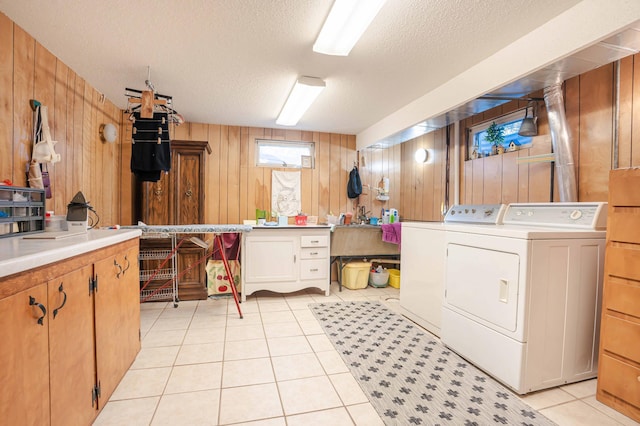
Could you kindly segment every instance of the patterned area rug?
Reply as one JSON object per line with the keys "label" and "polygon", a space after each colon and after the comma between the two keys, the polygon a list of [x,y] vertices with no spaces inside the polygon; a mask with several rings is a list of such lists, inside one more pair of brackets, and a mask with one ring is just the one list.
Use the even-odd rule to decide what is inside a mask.
{"label": "patterned area rug", "polygon": [[515,394],[447,348],[426,331],[383,305],[371,302],[314,303],[310,307],[326,334],[351,371],[385,423],[389,425],[550,425],[555,424],[518,399]]}

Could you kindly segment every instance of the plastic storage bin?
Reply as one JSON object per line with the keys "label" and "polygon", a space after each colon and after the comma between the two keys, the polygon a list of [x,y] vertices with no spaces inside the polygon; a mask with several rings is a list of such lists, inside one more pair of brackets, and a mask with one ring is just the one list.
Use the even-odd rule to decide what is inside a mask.
{"label": "plastic storage bin", "polygon": [[390,275],[387,269],[380,272],[369,272],[369,284],[374,287],[381,288],[386,287],[388,284]]}
{"label": "plastic storage bin", "polygon": [[345,287],[353,290],[366,288],[368,284],[369,272],[371,266],[371,262],[350,262],[344,266],[342,273],[342,285]]}
{"label": "plastic storage bin", "polygon": [[399,289],[400,287],[400,270],[396,269],[388,269],[390,275],[389,280],[389,285],[392,287]]}

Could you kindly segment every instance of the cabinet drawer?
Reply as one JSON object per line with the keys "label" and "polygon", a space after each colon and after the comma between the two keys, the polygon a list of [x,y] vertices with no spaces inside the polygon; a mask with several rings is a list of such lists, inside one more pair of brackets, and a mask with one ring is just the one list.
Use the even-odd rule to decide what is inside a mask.
{"label": "cabinet drawer", "polygon": [[328,275],[328,263],[326,259],[302,260],[300,264],[300,277],[302,280],[319,279],[326,279]]}
{"label": "cabinet drawer", "polygon": [[617,397],[636,407],[640,407],[640,369],[611,357],[604,353],[599,363],[598,385],[600,389]]}
{"label": "cabinet drawer", "polygon": [[640,300],[640,283],[629,281],[623,279],[607,276],[604,288],[604,298],[607,309],[640,318],[640,303],[636,302]]}
{"label": "cabinet drawer", "polygon": [[301,236],[301,247],[328,247],[328,237],[324,235],[319,236]]}
{"label": "cabinet drawer", "polygon": [[609,209],[608,232],[608,240],[622,242],[640,244],[640,208],[628,207],[614,207]]}
{"label": "cabinet drawer", "polygon": [[636,362],[640,362],[640,323],[630,321],[610,315],[605,314],[603,317],[602,332],[601,336],[603,349]]}
{"label": "cabinet drawer", "polygon": [[640,185],[640,170],[636,168],[637,169],[618,169],[610,171],[609,182],[609,188],[615,189],[619,190],[611,190],[609,194],[609,206],[640,206],[640,192],[632,190],[623,190],[623,188],[638,188]]}
{"label": "cabinet drawer", "polygon": [[308,248],[301,248],[300,255],[302,259],[326,259],[328,256],[328,247],[322,247],[312,248],[306,247]]}
{"label": "cabinet drawer", "polygon": [[640,281],[640,247],[628,245],[621,245],[614,242],[610,242],[607,248],[606,259],[606,265],[607,275],[630,279]]}

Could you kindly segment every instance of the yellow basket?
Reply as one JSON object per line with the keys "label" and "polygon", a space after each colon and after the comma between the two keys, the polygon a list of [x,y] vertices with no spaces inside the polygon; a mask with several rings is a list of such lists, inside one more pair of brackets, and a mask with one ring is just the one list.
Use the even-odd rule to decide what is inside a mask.
{"label": "yellow basket", "polygon": [[369,272],[371,266],[371,262],[349,262],[344,267],[342,274],[342,286],[352,290],[363,289],[368,286]]}
{"label": "yellow basket", "polygon": [[399,289],[400,287],[400,270],[396,269],[388,269],[389,273],[389,286]]}

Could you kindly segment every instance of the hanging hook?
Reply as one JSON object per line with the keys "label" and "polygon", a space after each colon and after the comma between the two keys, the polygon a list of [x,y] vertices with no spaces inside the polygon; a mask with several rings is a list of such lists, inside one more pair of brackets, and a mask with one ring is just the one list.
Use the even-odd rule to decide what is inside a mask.
{"label": "hanging hook", "polygon": [[148,66],[148,76],[146,81],[145,79],[145,83],[148,89],[154,92],[155,92],[155,89],[152,83],[151,84],[150,75],[150,66]]}

